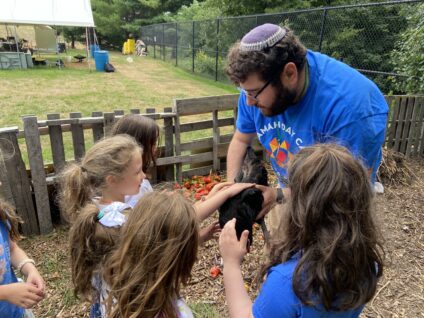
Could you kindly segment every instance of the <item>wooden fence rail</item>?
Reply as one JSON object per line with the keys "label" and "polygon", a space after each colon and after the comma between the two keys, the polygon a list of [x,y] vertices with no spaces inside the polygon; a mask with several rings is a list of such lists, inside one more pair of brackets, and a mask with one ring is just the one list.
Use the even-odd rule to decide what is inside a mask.
{"label": "wooden fence rail", "polygon": [[[34,116],[23,116],[23,131],[15,127],[0,128],[0,177],[3,182],[0,193],[15,205],[18,212],[25,221],[22,230],[25,235],[51,232],[53,227],[49,201],[52,201],[50,188],[54,187],[56,178],[68,161],[78,160],[83,156],[90,145],[108,134],[113,123],[125,113],[122,109],[112,112],[93,112],[90,117],[84,117],[78,112],[69,113],[69,118],[61,118],[58,113],[48,114],[46,120],[40,120]],[[131,109],[130,113],[149,117],[157,121],[162,130],[162,144],[159,148],[160,155],[157,161],[157,165],[149,170],[153,182],[180,180],[193,175],[204,175],[213,170],[222,170],[226,168],[225,159],[229,143],[234,132],[234,126],[237,114],[238,94],[175,100],[173,107],[164,108],[163,113],[149,107],[142,115],[139,109]],[[390,106],[390,112],[384,146],[411,156],[424,155],[424,96],[387,96],[386,100]],[[24,139],[29,162],[29,172],[26,169],[19,145],[19,139]],[[43,158],[43,152],[51,151],[53,163],[46,164]],[[71,146],[65,141],[64,134],[71,134]],[[66,149],[72,148],[71,158],[66,158]],[[256,149],[261,150],[259,144],[255,142]],[[48,146],[44,136],[48,136]]]}

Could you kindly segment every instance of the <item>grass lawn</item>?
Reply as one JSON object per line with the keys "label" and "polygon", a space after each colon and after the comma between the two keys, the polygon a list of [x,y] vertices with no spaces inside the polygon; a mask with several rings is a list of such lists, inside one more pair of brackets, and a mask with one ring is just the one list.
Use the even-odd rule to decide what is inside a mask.
{"label": "grass lawn", "polygon": [[[121,109],[128,113],[130,109],[135,108],[143,109],[153,107],[160,113],[164,107],[171,107],[174,99],[181,98],[230,94],[238,91],[231,85],[224,84],[207,79],[183,70],[165,62],[148,57],[131,56],[132,63],[128,61],[128,57],[116,52],[110,52],[110,62],[117,68],[115,73],[95,72],[94,59],[84,63],[69,63],[62,69],[52,66],[23,70],[0,70],[0,128],[18,125],[22,130],[22,123],[21,116],[30,114],[35,115],[40,119],[46,119],[48,113],[60,113],[62,118],[69,117],[69,112],[81,112],[83,116],[90,116],[93,111],[109,112],[117,109]],[[52,162],[52,155],[48,136],[41,136],[44,163]],[[64,133],[65,154],[67,159],[73,159],[71,133]],[[28,166],[25,141],[21,138],[20,145],[24,160]],[[196,138],[211,136],[211,130],[196,132]],[[86,147],[91,147],[91,140],[90,131],[86,131]],[[69,53],[71,56],[86,53],[73,50]],[[185,140],[189,140],[195,137],[185,133]],[[210,119],[208,115],[198,116],[198,119]],[[223,130],[223,134],[231,132]]]}
{"label": "grass lawn", "polygon": [[133,63],[126,62],[127,57],[113,51],[110,55],[110,61],[116,68],[116,73],[93,72],[95,61],[91,60],[91,72],[86,64],[72,63],[61,69],[54,67],[47,67],[24,70],[0,70],[0,107],[2,111],[0,119],[0,127],[17,125],[22,126],[21,115],[34,114],[45,120],[47,113],[61,113],[64,118],[70,112],[80,112],[87,117],[93,111],[112,111],[116,109],[122,109],[127,111],[132,108],[139,108],[154,107],[161,111],[165,107],[172,106],[173,99],[178,98],[227,94],[237,92],[233,86],[220,83],[191,74],[165,62],[146,57],[132,56]]}

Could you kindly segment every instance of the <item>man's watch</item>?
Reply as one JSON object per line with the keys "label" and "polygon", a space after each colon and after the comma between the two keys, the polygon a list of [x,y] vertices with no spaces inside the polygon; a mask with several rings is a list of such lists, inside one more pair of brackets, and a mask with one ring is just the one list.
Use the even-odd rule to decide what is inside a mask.
{"label": "man's watch", "polygon": [[277,191],[277,195],[276,200],[277,204],[281,204],[284,203],[285,200],[283,190],[281,188],[277,188],[276,191]]}

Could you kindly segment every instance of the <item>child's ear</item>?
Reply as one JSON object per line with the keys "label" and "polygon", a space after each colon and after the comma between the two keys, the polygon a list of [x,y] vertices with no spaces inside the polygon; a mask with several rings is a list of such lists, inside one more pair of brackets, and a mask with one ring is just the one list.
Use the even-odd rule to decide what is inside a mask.
{"label": "child's ear", "polygon": [[107,185],[113,185],[117,182],[117,178],[116,177],[112,175],[108,175],[105,179]]}

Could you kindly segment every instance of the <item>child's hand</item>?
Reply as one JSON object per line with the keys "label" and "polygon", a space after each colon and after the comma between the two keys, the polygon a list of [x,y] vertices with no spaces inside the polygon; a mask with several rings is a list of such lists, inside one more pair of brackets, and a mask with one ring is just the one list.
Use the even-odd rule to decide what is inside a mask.
{"label": "child's hand", "polygon": [[216,233],[220,232],[221,228],[220,230],[219,222],[217,221],[214,222],[205,227],[200,229],[199,234],[200,240],[200,244],[202,244],[211,239],[216,238],[214,235]]}
{"label": "child's hand", "polygon": [[227,196],[227,198],[231,198],[246,189],[254,187],[256,185],[253,183],[235,183],[224,189],[225,192]]}
{"label": "child's hand", "polygon": [[221,190],[225,189],[234,184],[234,182],[222,182],[217,184],[216,184],[211,190],[207,196],[206,199],[208,199],[212,197]]}
{"label": "child's hand", "polygon": [[219,246],[220,252],[224,262],[224,266],[230,263],[235,263],[239,266],[241,263],[245,254],[247,253],[247,247],[248,237],[249,231],[245,230],[241,235],[240,240],[238,242],[235,227],[236,219],[234,218],[226,223],[223,229],[219,239]]}
{"label": "child's hand", "polygon": [[7,288],[3,298],[6,301],[16,305],[23,308],[27,309],[31,308],[39,302],[44,298],[44,294],[41,290],[34,286],[28,283],[21,282],[19,283],[15,283],[2,286]]}
{"label": "child's hand", "polygon": [[43,279],[35,267],[34,268],[30,270],[27,276],[26,282],[33,285],[34,286],[44,293],[45,289],[45,283]]}

